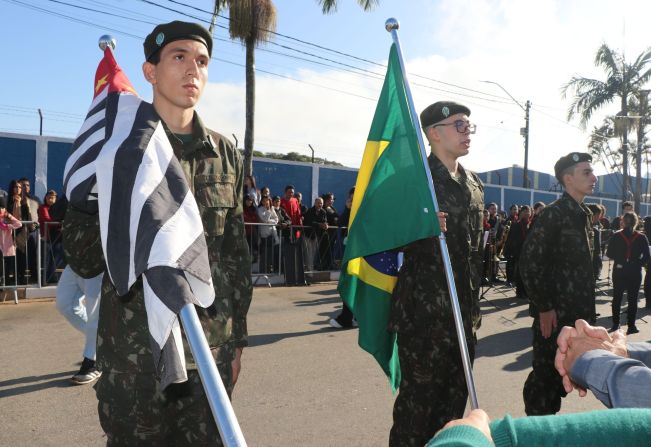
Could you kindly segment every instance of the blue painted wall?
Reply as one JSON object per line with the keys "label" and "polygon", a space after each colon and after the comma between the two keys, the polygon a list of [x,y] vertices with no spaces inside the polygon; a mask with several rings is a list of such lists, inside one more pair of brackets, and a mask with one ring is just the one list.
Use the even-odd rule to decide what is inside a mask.
{"label": "blue painted wall", "polygon": [[357,171],[344,170],[335,168],[322,167],[319,172],[319,195],[329,192],[334,193],[336,200],[334,205],[338,212],[342,213],[344,209],[349,190],[354,187],[357,177]]}
{"label": "blue painted wall", "polygon": [[47,153],[47,190],[53,189],[60,195],[62,194],[63,184],[63,173],[71,145],[70,143],[54,142],[48,142]]}
{"label": "blue painted wall", "polygon": [[534,199],[532,205],[540,201],[544,202],[545,204],[549,204],[557,199],[557,195],[553,193],[544,192],[538,191],[534,191]]}
{"label": "blue painted wall", "polygon": [[265,186],[269,187],[272,195],[284,196],[284,187],[289,184],[295,185],[295,190],[302,193],[304,202],[307,204],[310,200],[312,192],[312,167],[307,165],[288,164],[265,160],[253,159],[253,174],[256,180],[257,189],[261,189]]}
{"label": "blue painted wall", "polygon": [[[348,191],[356,182],[357,170],[343,169],[334,167],[318,166],[319,176],[317,191],[312,190],[313,165],[305,163],[296,163],[265,159],[253,159],[253,168],[258,188],[268,185],[274,195],[283,195],[285,185],[292,184],[303,194],[306,205],[311,205],[311,195],[333,192],[337,199],[335,206],[340,212],[343,210]],[[480,173],[479,176],[485,184],[485,203],[496,202],[501,209],[507,209],[512,204],[532,204],[539,200],[549,204],[556,199],[557,181],[552,175],[540,172],[529,171],[529,177],[533,185],[536,175],[538,188],[534,191],[532,202],[530,190],[521,190],[523,168],[516,166]],[[7,189],[9,180],[25,176],[30,179],[31,183],[35,185],[36,137],[16,138],[11,136],[0,136],[0,188]],[[68,153],[72,142],[61,142],[47,141],[47,188],[61,192],[63,171]],[[593,197],[585,199],[589,202],[601,202],[607,207],[608,215],[612,217],[621,212],[620,200],[621,174],[616,173],[600,176],[598,189]],[[639,214],[643,216],[651,214],[651,204],[642,203]],[[649,186],[649,180],[645,178],[642,184],[643,193]],[[504,204],[500,199],[504,188]]]}
{"label": "blue painted wall", "polygon": [[32,140],[11,138],[0,137],[0,188],[7,191],[9,183],[12,179],[18,179],[24,177],[30,178],[30,184],[34,186],[35,170],[36,140]]}

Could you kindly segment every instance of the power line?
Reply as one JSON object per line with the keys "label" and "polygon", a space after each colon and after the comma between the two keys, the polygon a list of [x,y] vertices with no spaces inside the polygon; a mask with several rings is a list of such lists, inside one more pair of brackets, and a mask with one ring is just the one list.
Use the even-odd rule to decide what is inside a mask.
{"label": "power line", "polygon": [[[386,69],[386,65],[356,56],[327,47],[303,40],[268,29],[258,28],[262,31],[323,50],[337,54]],[[486,96],[498,98],[504,100],[504,103],[508,103],[508,98],[493,94],[479,91],[477,90],[417,74],[409,74],[412,76],[453,87],[481,94]],[[384,75],[364,69],[309,53],[284,45],[269,40],[268,43],[315,57],[326,60],[345,66],[368,72],[374,75],[384,76]],[[139,0],[142,2],[180,14],[203,21],[206,24],[211,22],[196,16],[191,15],[175,9],[164,6],[151,0]],[[200,12],[207,14],[212,17],[213,12],[209,11],[175,0],[167,0],[168,2],[182,6]],[[234,19],[217,13],[217,16],[229,21]],[[446,92],[445,90],[440,90]]]}

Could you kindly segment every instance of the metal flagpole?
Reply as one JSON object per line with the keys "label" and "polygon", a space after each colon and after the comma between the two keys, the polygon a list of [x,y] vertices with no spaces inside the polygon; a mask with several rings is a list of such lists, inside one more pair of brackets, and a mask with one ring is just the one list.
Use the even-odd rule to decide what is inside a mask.
{"label": "metal flagpole", "polygon": [[194,305],[190,303],[185,305],[180,312],[180,318],[198,370],[212,412],[217,424],[224,445],[228,447],[243,447],[247,445],[224,386],[207,342]]}
{"label": "metal flagpole", "polygon": [[[474,381],[468,347],[466,341],[462,318],[448,249],[445,235],[442,231],[439,236],[439,240],[441,249],[455,323],[456,330],[460,348],[463,366],[472,409],[479,408]],[[389,18],[385,23],[386,30],[391,33],[397,52],[404,81],[405,90],[412,121],[417,129],[416,131],[422,159],[428,180],[432,199],[434,204],[435,213],[439,213],[439,207],[434,188],[430,169],[428,168],[427,155],[425,150],[425,146],[419,124],[419,119],[416,113],[404,63],[398,35],[399,23],[396,18]]]}
{"label": "metal flagpole", "polygon": [[[223,444],[227,447],[246,447],[246,442],[232,407],[229,397],[223,384],[200,323],[194,304],[189,303],[184,306],[179,314],[184,331],[198,370],[203,387],[205,392],[214,418],[217,424]],[[99,47],[103,52],[108,45],[114,50],[117,42],[112,36],[104,35],[99,38]]]}

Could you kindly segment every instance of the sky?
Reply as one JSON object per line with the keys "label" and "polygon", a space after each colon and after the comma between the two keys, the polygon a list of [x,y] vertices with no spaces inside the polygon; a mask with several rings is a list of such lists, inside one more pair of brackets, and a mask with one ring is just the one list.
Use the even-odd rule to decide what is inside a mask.
{"label": "sky", "polygon": [[[604,73],[593,65],[595,54],[602,42],[621,52],[631,61],[651,44],[648,28],[651,3],[643,1],[561,0],[409,0],[384,0],[371,12],[364,12],[354,0],[339,0],[338,11],[324,16],[316,0],[277,0],[277,36],[256,51],[256,101],[255,150],[270,152],[311,154],[310,144],[316,156],[358,168],[382,84],[392,37],[383,26],[389,16],[400,20],[400,40],[417,112],[438,100],[455,100],[471,108],[471,120],[477,124],[469,155],[460,160],[465,167],[480,172],[524,163],[524,148],[520,128],[525,125],[523,104],[531,100],[529,155],[529,169],[550,173],[557,158],[571,151],[586,151],[590,128],[618,111],[615,105],[597,112],[587,131],[581,129],[577,120],[566,122],[570,98],[561,98],[561,86],[574,75],[604,79]],[[140,95],[151,101],[151,88],[142,78],[143,40],[156,24],[173,20],[208,21],[211,0],[0,0],[0,53],[4,58],[0,71],[0,132],[39,134],[39,107],[43,113],[43,135],[74,138],[90,105],[95,70],[102,55],[97,46],[99,36],[109,33],[117,39],[116,58]],[[208,84],[197,110],[209,127],[243,144],[245,115],[244,51],[241,44],[228,38],[228,10],[218,18]],[[608,172],[605,165],[596,163],[597,174]],[[517,105],[495,82],[500,85],[521,104]]]}

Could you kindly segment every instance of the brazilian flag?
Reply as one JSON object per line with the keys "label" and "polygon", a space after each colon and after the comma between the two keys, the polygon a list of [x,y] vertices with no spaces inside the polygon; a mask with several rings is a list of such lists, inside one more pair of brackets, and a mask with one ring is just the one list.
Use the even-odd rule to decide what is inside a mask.
{"label": "brazilian flag", "polygon": [[412,122],[405,87],[395,44],[391,47],[387,72],[372,124],[356,183],[342,268],[338,288],[341,297],[353,312],[359,325],[359,346],[374,356],[388,377],[394,391],[399,387],[400,375],[396,335],[387,331],[389,316],[391,295],[397,280],[397,261],[398,249],[413,241],[438,235],[440,231],[426,171],[420,151],[417,137],[418,123]]}

